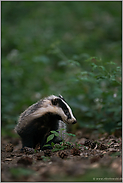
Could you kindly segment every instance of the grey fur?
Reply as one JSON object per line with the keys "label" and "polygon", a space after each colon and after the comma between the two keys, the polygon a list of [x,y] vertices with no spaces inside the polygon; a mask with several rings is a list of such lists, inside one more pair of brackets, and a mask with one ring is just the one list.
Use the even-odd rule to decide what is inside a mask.
{"label": "grey fur", "polygon": [[56,97],[54,96],[49,96],[49,97],[42,99],[35,103],[29,107],[22,113],[21,114],[19,117],[17,126],[15,128],[15,132],[19,133],[18,132],[22,129],[20,128],[24,128],[27,124],[31,122],[33,117],[33,113],[39,109],[40,108],[45,107],[45,101],[50,100],[52,100],[50,99]]}

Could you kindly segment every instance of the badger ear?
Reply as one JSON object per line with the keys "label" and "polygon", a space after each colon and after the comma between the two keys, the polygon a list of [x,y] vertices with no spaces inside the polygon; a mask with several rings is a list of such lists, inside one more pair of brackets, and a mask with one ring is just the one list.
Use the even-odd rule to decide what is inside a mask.
{"label": "badger ear", "polygon": [[58,95],[60,96],[58,97],[66,102],[62,95]]}
{"label": "badger ear", "polygon": [[64,99],[62,96],[62,95],[59,94],[59,98]]}
{"label": "badger ear", "polygon": [[51,100],[51,101],[53,105],[57,105],[58,101],[58,99],[56,98],[54,99]]}

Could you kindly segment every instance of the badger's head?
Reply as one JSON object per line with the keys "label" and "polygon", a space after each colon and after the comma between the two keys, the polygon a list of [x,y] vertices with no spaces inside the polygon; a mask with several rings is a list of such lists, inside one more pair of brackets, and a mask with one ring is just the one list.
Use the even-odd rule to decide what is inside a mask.
{"label": "badger's head", "polygon": [[36,116],[34,117],[39,117],[44,114],[49,113],[51,113],[55,115],[58,115],[64,123],[69,124],[75,124],[77,122],[74,116],[73,115],[71,108],[70,108],[62,96],[61,95],[57,96],[59,97],[52,95],[48,97],[43,100],[43,104],[41,108],[37,108],[39,109],[37,110],[33,113],[33,117]]}

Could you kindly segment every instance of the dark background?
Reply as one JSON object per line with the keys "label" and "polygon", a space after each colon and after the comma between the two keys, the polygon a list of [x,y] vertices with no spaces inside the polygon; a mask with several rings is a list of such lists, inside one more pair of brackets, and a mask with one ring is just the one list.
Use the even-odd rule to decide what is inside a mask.
{"label": "dark background", "polygon": [[14,135],[13,130],[17,122],[18,116],[30,105],[44,97],[52,94],[56,95],[61,94],[66,100],[71,107],[76,118],[77,118],[78,124],[71,128],[71,131],[75,131],[80,128],[84,128],[101,133],[113,133],[117,130],[121,129],[121,44],[121,9],[122,5],[120,1],[91,2],[27,2],[5,1],[1,2],[2,18],[1,28],[2,34],[2,59],[1,64],[2,82],[1,86],[2,98],[2,135]]}

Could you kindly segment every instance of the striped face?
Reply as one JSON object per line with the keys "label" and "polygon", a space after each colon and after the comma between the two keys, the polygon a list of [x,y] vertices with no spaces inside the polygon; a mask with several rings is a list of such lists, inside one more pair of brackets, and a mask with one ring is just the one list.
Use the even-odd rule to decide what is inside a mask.
{"label": "striped face", "polygon": [[18,126],[17,124],[15,131],[19,130],[27,125],[32,121],[37,118],[39,118],[43,116],[48,113],[53,113],[51,114],[59,115],[64,123],[69,124],[75,124],[77,122],[74,116],[73,116],[71,108],[68,105],[62,96],[57,97],[57,96],[52,95],[48,97],[43,99],[32,105],[23,112],[20,116],[18,122]]}
{"label": "striped face", "polygon": [[64,99],[60,94],[59,97],[55,98],[51,100],[53,106],[55,107],[55,106],[59,108],[59,114],[64,122],[68,124],[75,124],[77,122],[74,116],[73,115],[71,108],[70,108]]}

